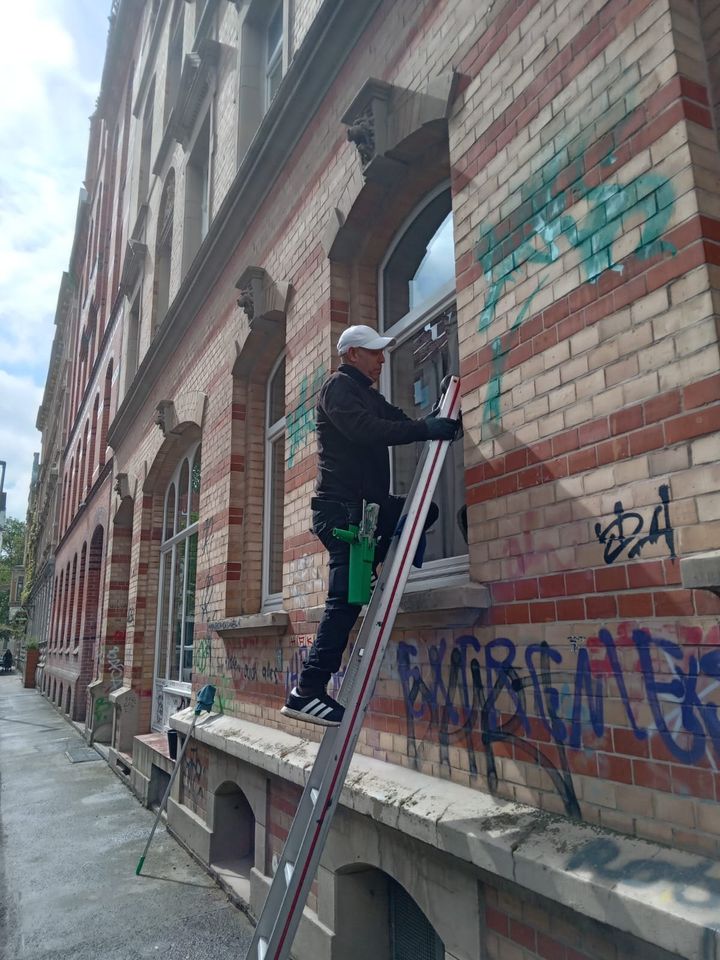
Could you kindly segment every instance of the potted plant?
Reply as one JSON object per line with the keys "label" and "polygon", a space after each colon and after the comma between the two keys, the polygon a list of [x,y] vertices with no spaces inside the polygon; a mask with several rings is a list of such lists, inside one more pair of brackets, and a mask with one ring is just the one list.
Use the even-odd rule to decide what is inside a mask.
{"label": "potted plant", "polygon": [[36,685],[36,673],[39,657],[38,641],[34,638],[29,638],[25,645],[25,658],[23,672],[23,686],[26,688],[34,688]]}

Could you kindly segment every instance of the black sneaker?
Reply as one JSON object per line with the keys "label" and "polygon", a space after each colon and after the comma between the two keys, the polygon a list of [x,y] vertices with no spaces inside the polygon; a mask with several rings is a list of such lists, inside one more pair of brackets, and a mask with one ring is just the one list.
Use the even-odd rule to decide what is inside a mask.
{"label": "black sneaker", "polygon": [[293,688],[280,712],[284,715],[300,720],[326,726],[340,726],[344,713],[344,708],[326,693],[321,693],[317,695],[303,696],[299,694],[297,688]]}

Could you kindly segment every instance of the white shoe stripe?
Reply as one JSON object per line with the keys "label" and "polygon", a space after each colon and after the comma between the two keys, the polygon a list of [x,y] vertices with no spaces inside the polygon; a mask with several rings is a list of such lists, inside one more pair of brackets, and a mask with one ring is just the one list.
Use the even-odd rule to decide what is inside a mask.
{"label": "white shoe stripe", "polygon": [[312,714],[319,717],[323,716],[325,712],[328,708],[323,704],[319,703],[317,707],[313,708]]}
{"label": "white shoe stripe", "polygon": [[312,712],[316,706],[320,705],[320,701],[316,698],[307,704],[302,708],[303,712]]}
{"label": "white shoe stripe", "polygon": [[330,712],[331,714],[333,709],[331,706],[327,706],[322,712],[317,714],[321,719],[324,719]]}

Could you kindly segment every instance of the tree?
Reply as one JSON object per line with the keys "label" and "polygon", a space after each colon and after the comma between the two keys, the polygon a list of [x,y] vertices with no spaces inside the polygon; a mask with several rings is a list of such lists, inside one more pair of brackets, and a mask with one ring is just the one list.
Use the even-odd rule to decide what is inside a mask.
{"label": "tree", "polygon": [[0,624],[8,624],[9,618],[9,594],[12,570],[13,566],[22,566],[24,558],[25,530],[25,522],[11,518],[7,518],[3,533],[2,547],[0,549]]}
{"label": "tree", "polygon": [[24,561],[24,550],[26,526],[25,522],[11,518],[7,518],[3,533],[2,544],[0,551],[0,568],[9,570],[14,566],[22,565]]}

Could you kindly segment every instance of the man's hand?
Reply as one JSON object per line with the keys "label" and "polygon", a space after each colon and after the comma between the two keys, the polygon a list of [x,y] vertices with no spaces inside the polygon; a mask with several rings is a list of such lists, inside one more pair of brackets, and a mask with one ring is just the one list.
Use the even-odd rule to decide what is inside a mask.
{"label": "man's hand", "polygon": [[424,420],[427,427],[428,433],[428,439],[446,441],[454,439],[458,430],[459,425],[457,421],[449,418],[430,416]]}

